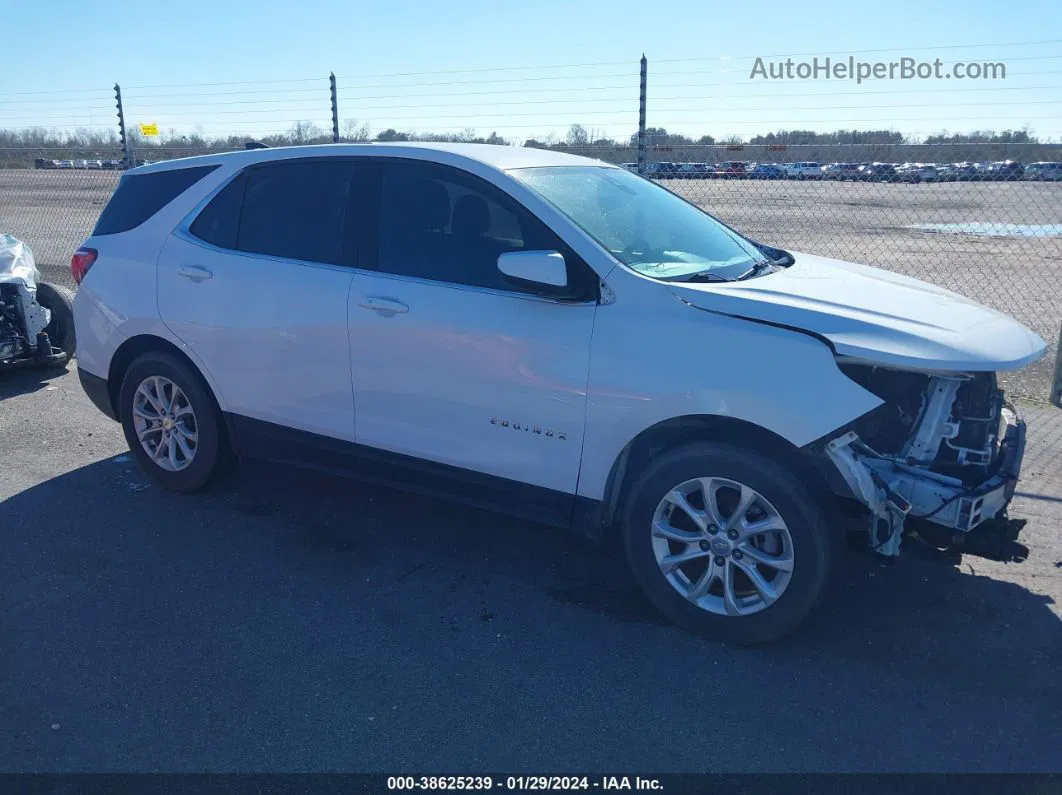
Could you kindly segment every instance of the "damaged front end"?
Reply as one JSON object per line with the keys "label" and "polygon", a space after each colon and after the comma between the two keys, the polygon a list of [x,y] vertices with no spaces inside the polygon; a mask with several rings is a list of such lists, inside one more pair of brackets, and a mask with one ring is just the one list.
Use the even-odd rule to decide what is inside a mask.
{"label": "damaged front end", "polygon": [[13,368],[57,365],[65,363],[70,356],[67,352],[55,348],[47,330],[53,320],[53,312],[40,297],[42,283],[30,249],[21,241],[7,234],[0,234],[0,371]]}
{"label": "damaged front end", "polygon": [[1026,426],[1014,406],[1006,402],[992,372],[929,374],[898,370],[860,363],[839,361],[840,369],[850,378],[883,400],[883,404],[816,446],[836,468],[851,494],[869,510],[868,536],[871,550],[888,558],[899,554],[904,534],[916,535],[937,549],[959,550],[1001,560],[1021,556],[1014,544],[1017,523],[1007,520],[1006,511],[1015,489],[1024,452]]}

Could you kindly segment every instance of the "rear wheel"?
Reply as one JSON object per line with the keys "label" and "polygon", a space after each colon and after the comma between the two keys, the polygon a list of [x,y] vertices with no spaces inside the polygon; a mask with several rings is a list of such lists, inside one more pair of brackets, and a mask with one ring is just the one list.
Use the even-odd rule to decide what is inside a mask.
{"label": "rear wheel", "polygon": [[654,461],[636,483],[629,496],[623,527],[628,561],[638,583],[657,608],[678,625],[716,640],[740,644],[767,642],[793,631],[818,603],[825,588],[833,554],[821,506],[802,480],[764,455],[722,444],[696,443],[680,447]]}
{"label": "rear wheel", "polygon": [[229,455],[220,413],[214,400],[199,375],[178,357],[162,352],[148,352],[135,359],[127,370],[121,383],[119,407],[123,430],[131,451],[146,474],[167,489],[184,492],[196,491],[209,483],[221,470]]}

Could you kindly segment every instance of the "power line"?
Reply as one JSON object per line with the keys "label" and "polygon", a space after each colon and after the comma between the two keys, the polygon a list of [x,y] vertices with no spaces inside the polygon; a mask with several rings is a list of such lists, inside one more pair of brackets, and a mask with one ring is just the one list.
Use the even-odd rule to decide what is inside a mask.
{"label": "power line", "polygon": [[[969,49],[990,47],[1032,46],[1062,43],[1062,39],[999,43],[926,46],[920,47],[904,47],[878,48],[854,50],[834,50],[833,53],[849,55],[879,52],[895,52],[901,50],[905,52],[932,51],[958,49]],[[750,55],[683,58],[665,59],[652,59],[650,63],[665,63],[714,60],[723,58],[740,59],[761,57],[765,60],[771,58],[820,56],[824,55],[820,52],[792,53],[778,53],[770,55],[754,56]]]}
{"label": "power line", "polygon": [[203,83],[183,83],[161,84],[131,85],[125,88],[129,89],[180,87],[208,87],[238,85],[259,85],[293,83],[323,82],[327,84],[328,76],[321,77],[265,80],[234,81]]}
{"label": "power line", "polygon": [[[469,74],[558,69],[569,69],[636,64],[636,59],[575,63],[487,67],[463,69],[384,73],[366,73],[358,75],[341,75],[341,79],[382,79],[398,77]],[[1026,47],[1062,43],[1062,39],[1047,40],[906,47],[874,48],[851,50],[834,50],[831,54],[853,55],[880,52],[918,52],[985,48]],[[327,82],[326,76],[303,78],[261,79],[238,81],[141,84],[126,86],[127,90],[151,88],[188,88],[251,85],[274,85],[298,83]],[[707,56],[654,59],[649,63],[709,62],[716,60],[739,60],[759,58],[819,57],[823,52],[809,52],[799,53],[785,52],[766,55]],[[1,96],[23,96],[58,93],[78,94],[93,93],[110,94],[107,89],[88,88],[84,89],[56,89],[7,93]],[[1005,59],[1009,61],[1035,60],[1062,57],[1057,55],[1043,56],[1021,56]],[[552,77],[517,78],[512,81],[560,79],[573,79],[581,76],[558,76]],[[456,81],[460,82],[497,82],[496,81]],[[595,75],[585,75],[581,77],[595,77]]]}

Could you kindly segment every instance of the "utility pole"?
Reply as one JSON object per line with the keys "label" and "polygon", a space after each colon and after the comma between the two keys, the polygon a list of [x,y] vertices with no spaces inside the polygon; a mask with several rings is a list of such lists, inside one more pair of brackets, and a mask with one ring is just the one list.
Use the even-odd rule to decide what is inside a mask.
{"label": "utility pole", "polygon": [[120,85],[116,83],[114,87],[119,128],[119,134],[124,164],[126,169],[133,168],[135,164],[131,145],[127,136]]}
{"label": "utility pole", "polygon": [[646,171],[647,138],[646,127],[647,83],[647,60],[643,52],[640,62],[640,83],[638,137],[638,156],[637,169],[639,174],[644,175]]}
{"label": "utility pole", "polygon": [[336,78],[334,73],[330,73],[330,88],[331,106],[333,143],[340,143],[338,112]]}

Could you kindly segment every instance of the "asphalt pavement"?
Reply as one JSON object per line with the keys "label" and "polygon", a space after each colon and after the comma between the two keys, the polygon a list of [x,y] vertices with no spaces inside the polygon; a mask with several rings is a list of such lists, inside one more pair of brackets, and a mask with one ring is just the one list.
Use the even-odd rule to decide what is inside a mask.
{"label": "asphalt pavement", "polygon": [[615,773],[625,771],[1061,771],[1062,762],[1062,411],[1030,406],[1030,448],[1014,514],[1027,518],[1028,561],[1006,565],[969,557],[955,567],[908,554],[886,569],[855,551],[843,558],[826,603],[797,636],[767,647],[735,650],[683,633],[659,619],[630,583],[616,550],[598,550],[559,531],[351,481],[252,463],[206,494],[176,496],[149,484],[128,453],[120,429],[90,406],[72,370],[43,374],[26,371],[0,375],[0,657],[0,771],[291,771]]}

